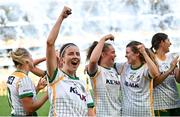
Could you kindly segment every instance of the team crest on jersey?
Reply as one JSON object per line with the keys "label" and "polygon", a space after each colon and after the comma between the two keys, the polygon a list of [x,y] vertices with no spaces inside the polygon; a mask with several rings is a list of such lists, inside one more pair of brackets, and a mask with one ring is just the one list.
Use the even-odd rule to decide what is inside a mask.
{"label": "team crest on jersey", "polygon": [[[170,65],[169,67],[167,63],[163,63],[160,68],[160,70],[163,74],[164,73],[169,69],[170,69]],[[175,75],[175,72],[173,71],[168,75]]]}
{"label": "team crest on jersey", "polygon": [[141,77],[140,76],[139,74],[137,77],[136,73],[132,73],[134,72],[130,73],[130,75],[128,79],[130,80],[130,82],[126,81],[125,80],[125,85],[128,86],[136,88],[140,87],[139,86],[138,82],[139,82]]}
{"label": "team crest on jersey", "polygon": [[140,75],[136,76],[136,74],[135,73],[131,73],[130,78],[129,76],[129,80],[130,80],[135,83],[139,82],[140,80]]}
{"label": "team crest on jersey", "polygon": [[162,71],[167,71],[169,68],[168,64],[166,63],[162,63],[160,67]]}

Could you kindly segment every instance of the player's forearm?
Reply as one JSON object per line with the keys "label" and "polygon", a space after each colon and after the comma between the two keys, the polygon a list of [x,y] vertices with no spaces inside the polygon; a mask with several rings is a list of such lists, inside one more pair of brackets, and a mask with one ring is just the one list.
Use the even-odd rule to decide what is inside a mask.
{"label": "player's forearm", "polygon": [[95,117],[96,116],[94,108],[88,108],[88,116],[91,117]]}
{"label": "player's forearm", "polygon": [[52,29],[48,38],[47,43],[46,57],[47,59],[47,66],[48,74],[50,75],[50,79],[52,77],[55,69],[56,69],[57,65],[56,54],[55,50],[55,46],[54,44],[57,38],[60,28],[61,24],[63,20],[64,19],[60,17],[60,19],[59,17],[56,23]]}
{"label": "player's forearm", "polygon": [[62,18],[64,17],[60,15],[58,19],[52,29],[48,37],[47,44],[49,46],[55,45],[54,44],[57,38],[60,28],[64,18]]}
{"label": "player's forearm", "polygon": [[29,109],[28,112],[35,112],[36,111],[47,101],[48,97],[47,92],[41,99],[37,100],[35,100]]}
{"label": "player's forearm", "polygon": [[179,84],[180,82],[180,68],[177,68],[176,71],[176,77],[175,75],[176,79],[176,80]]}
{"label": "player's forearm", "polygon": [[42,57],[44,58],[35,59],[33,62],[34,65],[37,65],[46,60],[46,57]]}
{"label": "player's forearm", "polygon": [[37,86],[36,87],[36,94],[38,94],[41,89]]}
{"label": "player's forearm", "polygon": [[98,43],[94,49],[91,55],[90,60],[90,65],[92,63],[96,63],[97,64],[101,55],[102,51],[104,46],[105,40],[103,37]]}
{"label": "player's forearm", "polygon": [[46,75],[45,71],[42,70],[36,67],[35,66],[32,70],[31,68],[31,72],[36,75],[40,77],[44,77]]}
{"label": "player's forearm", "polygon": [[149,69],[150,73],[152,76],[154,78],[160,75],[159,71],[157,67],[153,61],[151,59],[145,51],[143,54],[143,55]]}
{"label": "player's forearm", "polygon": [[48,75],[49,73],[50,78],[52,78],[54,71],[57,67],[57,62],[55,49],[55,45],[54,45],[58,35],[60,28],[64,18],[63,17],[61,14],[58,19],[52,29],[47,40],[47,47],[46,51],[47,65]]}
{"label": "player's forearm", "polygon": [[170,69],[165,72],[160,74],[158,77],[154,78],[153,87],[155,87],[163,82],[173,70],[174,69]]}

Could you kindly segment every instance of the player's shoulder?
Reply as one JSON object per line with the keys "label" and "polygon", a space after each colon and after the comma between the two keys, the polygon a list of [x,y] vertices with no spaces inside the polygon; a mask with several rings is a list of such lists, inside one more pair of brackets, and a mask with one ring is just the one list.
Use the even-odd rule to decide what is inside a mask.
{"label": "player's shoulder", "polygon": [[15,72],[11,74],[13,75],[11,76],[14,76],[21,79],[28,77],[27,76],[25,73],[21,72]]}

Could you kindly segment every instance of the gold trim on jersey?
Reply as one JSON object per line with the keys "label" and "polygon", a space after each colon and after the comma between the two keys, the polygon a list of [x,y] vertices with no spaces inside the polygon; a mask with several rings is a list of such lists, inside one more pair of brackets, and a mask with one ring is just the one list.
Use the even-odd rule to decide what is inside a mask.
{"label": "gold trim on jersey", "polygon": [[22,79],[26,77],[27,75],[23,72],[19,71],[15,71],[15,72],[11,74],[16,77],[17,79],[18,77],[18,79],[16,83],[16,89],[18,93],[19,83],[20,79]]}
{"label": "gold trim on jersey", "polygon": [[54,117],[58,116],[55,114],[57,113],[56,110],[56,84],[64,79],[63,75],[62,77],[58,78],[59,79],[54,82],[50,84],[50,86],[52,89],[53,96],[54,108]]}
{"label": "gold trim on jersey", "polygon": [[96,112],[96,107],[98,98],[96,88],[96,79],[100,73],[99,69],[93,78],[92,76],[93,82],[94,85],[93,86],[94,97],[96,98],[95,103],[94,111]]}
{"label": "gold trim on jersey", "polygon": [[149,87],[150,91],[150,110],[152,114],[153,117],[155,116],[154,113],[154,106],[153,93],[153,78],[152,80],[151,78]]}

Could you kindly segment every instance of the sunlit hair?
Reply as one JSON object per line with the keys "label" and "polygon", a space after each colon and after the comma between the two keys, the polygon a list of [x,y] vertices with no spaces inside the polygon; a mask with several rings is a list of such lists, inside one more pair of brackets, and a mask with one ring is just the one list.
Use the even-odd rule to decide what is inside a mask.
{"label": "sunlit hair", "polygon": [[156,52],[154,50],[160,49],[159,48],[159,44],[160,46],[161,41],[166,41],[164,40],[168,39],[168,35],[164,33],[156,33],[152,38],[151,43],[152,47],[150,49],[153,51],[151,52]]}
{"label": "sunlit hair", "polygon": [[[126,49],[127,47],[131,48],[131,49],[134,53],[138,53],[141,55],[139,57],[141,62],[145,63],[146,62],[143,55],[140,53],[137,47],[137,46],[143,44],[141,42],[135,41],[131,41],[128,45],[127,43]],[[146,48],[145,49],[145,50],[148,55],[152,60],[155,64],[156,62],[155,61],[155,57],[153,53],[150,49]]]}
{"label": "sunlit hair", "polygon": [[14,51],[12,51],[9,53],[11,58],[12,58],[13,62],[14,62],[15,66],[22,65],[26,63],[27,60],[28,62],[28,58],[31,56],[30,53],[24,48],[18,48]]}
{"label": "sunlit hair", "polygon": [[[89,48],[88,48],[86,60],[87,62],[89,60],[92,53],[92,52],[97,45],[99,43],[96,41],[95,40]],[[102,52],[105,52],[108,48],[109,50],[109,46],[113,46],[111,44],[107,43],[105,43],[103,47]],[[101,58],[101,56],[98,62],[98,64],[100,64]]]}
{"label": "sunlit hair", "polygon": [[67,43],[63,45],[60,49],[59,56],[62,57],[64,56],[66,49],[70,47],[71,46],[76,46],[76,47],[78,46],[73,43]]}

